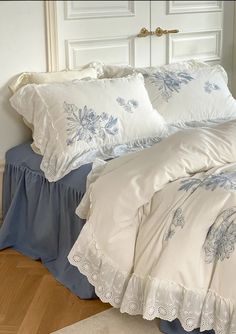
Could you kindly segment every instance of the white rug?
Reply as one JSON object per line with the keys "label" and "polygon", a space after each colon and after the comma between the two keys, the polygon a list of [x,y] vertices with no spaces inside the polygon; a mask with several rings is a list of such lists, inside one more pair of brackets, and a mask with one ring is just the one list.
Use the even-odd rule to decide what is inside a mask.
{"label": "white rug", "polygon": [[145,320],[140,316],[130,316],[126,314],[122,314],[116,309],[113,308],[108,310],[104,311],[70,326],[64,328],[60,330],[52,333],[57,334],[161,334],[161,333],[158,327],[158,320],[149,321]]}

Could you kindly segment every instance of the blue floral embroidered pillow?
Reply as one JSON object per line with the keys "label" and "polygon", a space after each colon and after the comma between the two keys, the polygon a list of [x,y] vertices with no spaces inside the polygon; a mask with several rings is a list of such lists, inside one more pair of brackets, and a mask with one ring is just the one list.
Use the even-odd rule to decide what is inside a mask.
{"label": "blue floral embroidered pillow", "polygon": [[41,167],[49,181],[55,181],[61,178],[72,170],[77,168],[85,162],[81,157],[92,151],[99,151],[103,158],[109,157],[109,151],[117,145],[129,143],[146,138],[159,136],[165,128],[165,122],[160,114],[153,109],[144,85],[144,80],[142,74],[135,74],[131,76],[120,78],[82,81],[77,80],[69,82],[37,85],[28,85],[18,90],[11,99],[12,106],[29,122],[34,126],[33,138],[43,157]]}
{"label": "blue floral embroidered pillow", "polygon": [[185,62],[167,65],[160,67],[147,68],[138,70],[144,75],[145,83],[149,96],[154,108],[160,112],[160,113],[168,123],[176,123],[180,121],[198,121],[205,120],[228,117],[236,117],[236,103],[227,86],[227,74],[221,66],[209,66],[203,63],[191,60]]}

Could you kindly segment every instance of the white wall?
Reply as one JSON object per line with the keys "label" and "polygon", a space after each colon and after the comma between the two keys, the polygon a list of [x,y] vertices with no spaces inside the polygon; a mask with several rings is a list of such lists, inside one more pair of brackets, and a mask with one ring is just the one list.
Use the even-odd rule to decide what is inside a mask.
{"label": "white wall", "polygon": [[233,84],[232,88],[234,97],[236,98],[236,2],[233,3],[235,4],[234,11],[234,47],[233,64]]}
{"label": "white wall", "polygon": [[[46,52],[44,6],[43,1],[0,1],[0,186],[1,184],[1,174],[5,153],[10,148],[30,138],[30,134],[20,118],[10,106],[8,100],[10,96],[10,92],[8,88],[8,84],[16,74],[26,71],[46,71]],[[1,202],[1,191],[0,193],[0,204]]]}
{"label": "white wall", "polygon": [[1,1],[0,4],[0,89],[0,158],[2,159],[7,149],[21,142],[29,137],[29,133],[21,120],[10,106],[8,100],[10,93],[8,87],[9,81],[17,74],[24,71],[46,71],[46,52],[45,35],[44,12],[44,6],[42,1]]}

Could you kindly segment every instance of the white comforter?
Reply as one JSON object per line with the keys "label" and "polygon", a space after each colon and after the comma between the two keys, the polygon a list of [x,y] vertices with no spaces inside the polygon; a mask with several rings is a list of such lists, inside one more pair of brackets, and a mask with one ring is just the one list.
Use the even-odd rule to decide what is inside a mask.
{"label": "white comforter", "polygon": [[132,314],[142,314],[144,318],[151,320],[157,317],[167,320],[179,319],[184,329],[189,331],[199,327],[203,330],[214,329],[217,334],[236,333],[236,252],[235,248],[236,238],[236,121],[232,120],[211,128],[199,128],[177,132],[150,148],[115,159],[96,169],[90,177],[90,184],[77,212],[82,218],[86,218],[87,222],[69,255],[70,262],[86,275],[95,288],[100,299],[120,308],[121,312]]}

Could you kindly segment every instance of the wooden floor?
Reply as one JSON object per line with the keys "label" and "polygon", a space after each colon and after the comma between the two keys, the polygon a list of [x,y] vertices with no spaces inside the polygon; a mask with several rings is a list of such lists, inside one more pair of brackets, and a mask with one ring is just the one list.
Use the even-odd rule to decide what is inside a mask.
{"label": "wooden floor", "polygon": [[10,249],[0,251],[0,334],[47,334],[88,317],[109,308],[109,304],[104,304],[98,300],[86,301],[81,300],[74,295],[54,279],[50,273],[37,261],[33,261],[26,257]]}

